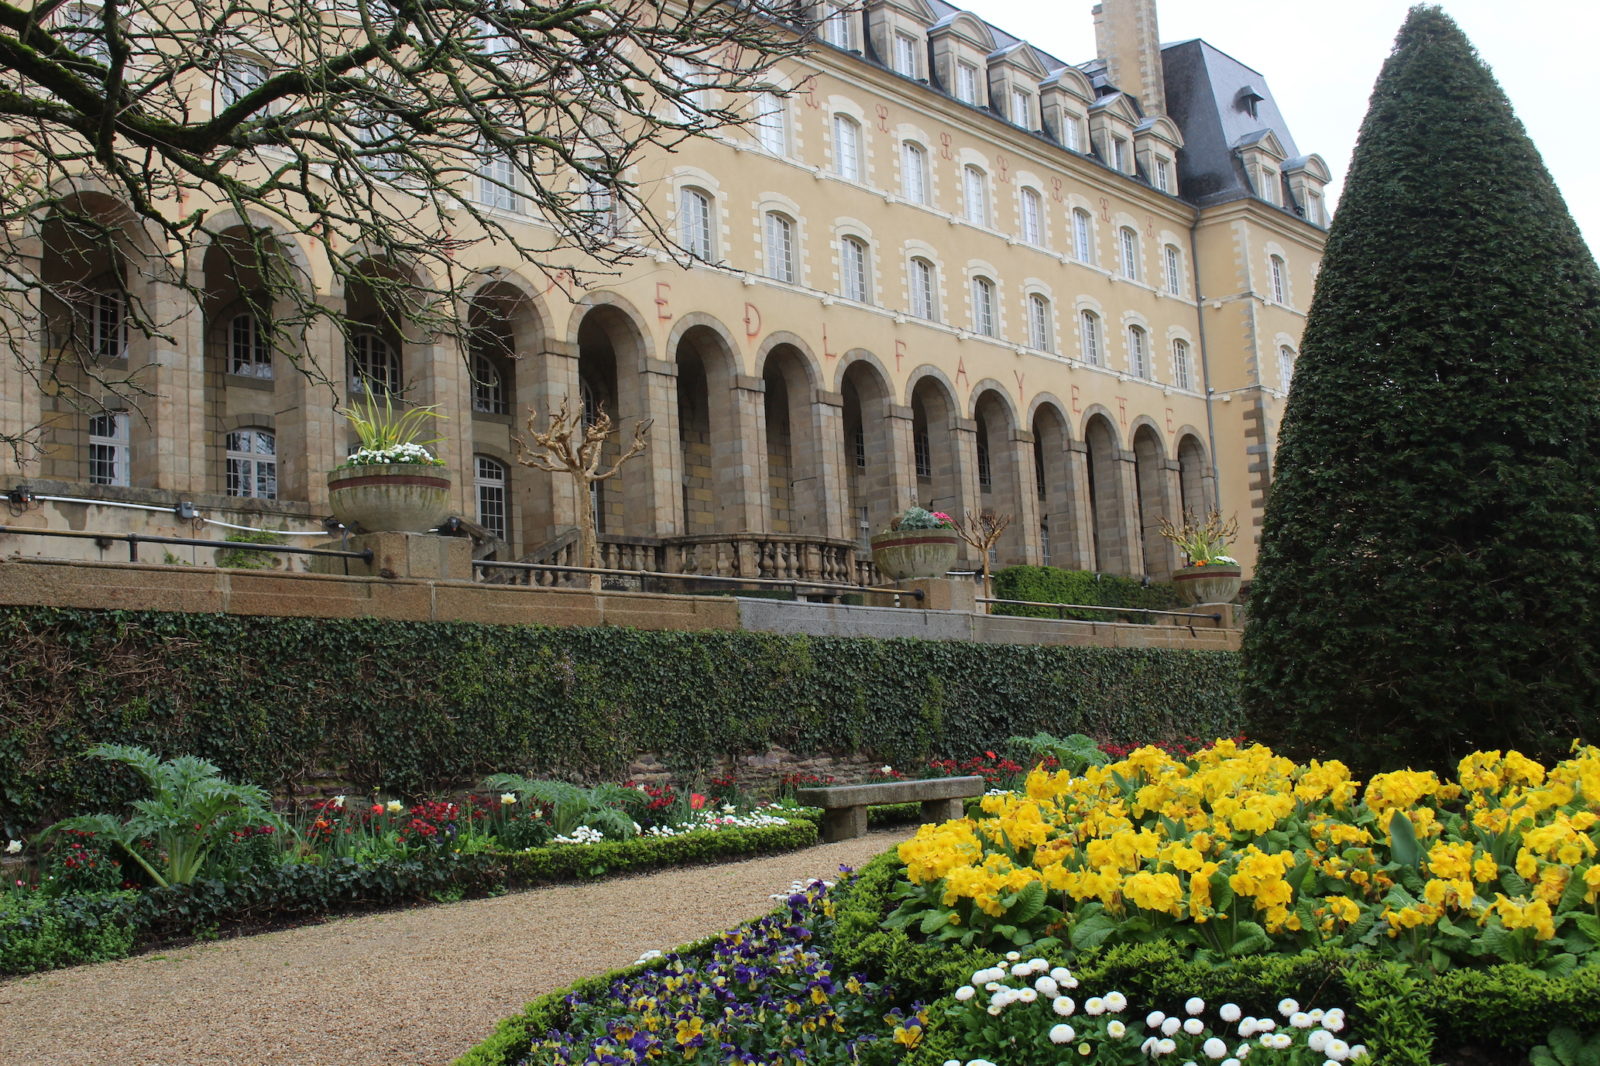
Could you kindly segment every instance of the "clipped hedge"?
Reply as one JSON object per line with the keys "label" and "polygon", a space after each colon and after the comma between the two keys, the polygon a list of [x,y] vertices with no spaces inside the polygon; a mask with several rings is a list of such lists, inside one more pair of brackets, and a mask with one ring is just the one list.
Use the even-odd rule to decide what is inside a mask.
{"label": "clipped hedge", "polygon": [[1137,610],[1182,610],[1183,602],[1171,583],[1146,583],[1136,578],[1041,566],[1013,566],[1000,571],[993,577],[994,597],[1001,599],[1025,600],[1041,603],[1061,603],[1134,609],[1123,615],[1100,611],[1059,611],[1055,608],[992,604],[992,613],[1027,617],[1060,618],[1094,621],[1147,622],[1153,620]]}
{"label": "clipped hedge", "polygon": [[[1334,949],[1296,954],[1249,955],[1221,964],[1192,961],[1170,942],[1158,941],[1070,953],[1064,960],[1087,994],[1118,990],[1127,994],[1139,1013],[1198,996],[1209,1002],[1235,1001],[1249,1013],[1272,1015],[1273,1005],[1286,996],[1321,1006],[1343,1006],[1350,1012],[1352,1032],[1375,1048],[1374,1066],[1428,1066],[1435,1063],[1521,1061],[1521,1054],[1544,1041],[1552,1028],[1565,1025],[1582,1033],[1600,1030],[1600,968],[1588,967],[1558,979],[1515,964],[1453,970],[1424,978],[1402,964],[1360,953]],[[927,1001],[950,992],[997,958],[997,951],[918,942],[902,931],[881,929],[881,921],[896,905],[892,892],[905,871],[894,850],[861,867],[855,888],[836,913],[835,960],[840,972],[857,972],[891,983],[901,997]],[[924,1043],[904,1060],[905,1066],[937,1066],[952,1057],[937,1011]]]}
{"label": "clipped hedge", "polygon": [[[795,817],[787,825],[697,832],[671,837],[644,836],[589,845],[553,845],[520,852],[442,853],[422,859],[395,859],[365,863],[342,857],[322,864],[284,864],[235,880],[204,879],[172,887],[90,896],[37,894],[0,900],[0,973],[24,973],[82,962],[102,961],[190,937],[297,923],[366,910],[493,895],[509,890],[632,872],[721,861],[810,847],[819,839],[815,822]],[[69,927],[78,937],[71,943],[56,944],[55,926]]]}
{"label": "clipped hedge", "polygon": [[583,780],[618,779],[634,756],[650,751],[683,777],[706,776],[725,759],[778,744],[801,755],[850,750],[899,766],[993,749],[1011,735],[1084,733],[1117,741],[1239,734],[1236,655],[1229,652],[998,645],[905,639],[827,638],[734,632],[662,632],[622,629],[288,618],[12,607],[0,609],[0,830],[17,837],[66,814],[115,809],[135,792],[131,773],[82,755],[95,742],[138,744],[165,756],[193,753],[217,763],[225,776],[288,794],[323,769],[404,797],[441,793],[493,771],[512,771]]}

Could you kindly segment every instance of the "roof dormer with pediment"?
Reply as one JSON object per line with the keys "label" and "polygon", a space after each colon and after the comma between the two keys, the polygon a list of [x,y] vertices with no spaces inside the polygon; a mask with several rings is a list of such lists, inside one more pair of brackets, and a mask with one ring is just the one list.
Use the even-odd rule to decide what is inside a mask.
{"label": "roof dormer with pediment", "polygon": [[1287,183],[1290,197],[1289,207],[1311,224],[1324,227],[1328,224],[1324,190],[1332,174],[1322,156],[1312,153],[1283,161],[1281,171]]}
{"label": "roof dormer with pediment", "polygon": [[923,0],[868,0],[866,11],[869,43],[876,58],[885,65],[906,77],[921,81],[928,81],[928,31],[942,16]]}
{"label": "roof dormer with pediment", "polygon": [[1054,71],[1040,82],[1041,109],[1044,129],[1062,146],[1077,152],[1088,152],[1086,118],[1089,108],[1095,97],[1094,88],[1088,76],[1076,68],[1067,66]]}
{"label": "roof dormer with pediment", "polygon": [[1029,130],[1036,130],[1042,127],[1040,104],[1040,83],[1050,74],[1050,70],[1030,44],[1022,40],[1008,46],[993,51],[986,57],[989,94],[995,110],[1013,124]]}
{"label": "roof dormer with pediment", "polygon": [[990,100],[987,92],[986,57],[997,46],[994,34],[987,24],[969,12],[957,11],[936,22],[928,31],[935,79],[944,90],[961,102],[978,107],[988,107]]}
{"label": "roof dormer with pediment", "polygon": [[1282,165],[1287,155],[1281,142],[1271,129],[1258,129],[1244,134],[1234,142],[1233,148],[1239,159],[1251,187],[1257,196],[1275,205],[1282,206],[1284,201]]}
{"label": "roof dormer with pediment", "polygon": [[1177,153],[1183,146],[1183,137],[1176,124],[1162,114],[1143,119],[1134,129],[1133,138],[1137,172],[1159,191],[1176,195],[1178,191],[1176,163]]}
{"label": "roof dormer with pediment", "polygon": [[1134,129],[1142,119],[1135,101],[1126,94],[1115,89],[1095,101],[1089,108],[1088,120],[1091,145],[1096,155],[1109,166],[1123,173],[1133,175],[1136,171],[1132,139]]}

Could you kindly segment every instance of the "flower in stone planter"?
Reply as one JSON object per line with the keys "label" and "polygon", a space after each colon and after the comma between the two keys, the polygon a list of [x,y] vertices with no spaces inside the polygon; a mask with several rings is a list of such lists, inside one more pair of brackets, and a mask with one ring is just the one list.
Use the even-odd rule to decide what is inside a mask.
{"label": "flower in stone planter", "polygon": [[918,506],[912,506],[893,519],[889,527],[890,531],[942,529],[954,529],[955,523],[949,515],[942,512],[933,512]]}
{"label": "flower in stone planter", "polygon": [[1161,518],[1160,534],[1179,548],[1193,566],[1216,565],[1238,565],[1237,560],[1227,554],[1230,542],[1238,535],[1238,523],[1236,518],[1223,521],[1220,511],[1211,511],[1203,522],[1191,512],[1185,512],[1181,525],[1175,525],[1165,517]]}

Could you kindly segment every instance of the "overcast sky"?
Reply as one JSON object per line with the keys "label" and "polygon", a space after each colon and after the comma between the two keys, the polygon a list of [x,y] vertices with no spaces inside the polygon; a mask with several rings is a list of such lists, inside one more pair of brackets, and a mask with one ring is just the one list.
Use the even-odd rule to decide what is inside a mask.
{"label": "overcast sky", "polygon": [[[1157,0],[1161,40],[1171,42],[1200,37],[1265,75],[1300,151],[1320,153],[1334,172],[1334,196],[1342,183],[1374,81],[1411,4],[1409,0],[1344,0],[1315,4],[1300,0]],[[1592,251],[1600,249],[1600,99],[1600,0],[1441,0],[1441,6],[1461,27],[1496,76],[1545,161]],[[1095,56],[1091,0],[967,0],[976,15],[1070,63],[1081,63]]]}

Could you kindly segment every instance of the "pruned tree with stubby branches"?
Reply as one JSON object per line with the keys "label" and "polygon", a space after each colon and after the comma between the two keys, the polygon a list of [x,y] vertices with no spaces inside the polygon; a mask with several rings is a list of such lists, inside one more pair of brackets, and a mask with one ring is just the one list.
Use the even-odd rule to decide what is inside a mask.
{"label": "pruned tree with stubby branches", "polygon": [[[644,154],[749,121],[753,94],[795,90],[773,67],[802,53],[815,31],[802,6],[781,0],[245,0],[213,5],[196,0],[0,0],[0,340],[37,388],[97,407],[108,394],[136,405],[152,386],[139,373],[94,359],[95,312],[61,313],[86,304],[86,278],[45,276],[33,252],[47,223],[57,246],[118,249],[124,267],[96,283],[120,302],[121,329],[177,347],[178,319],[146,282],[162,282],[201,298],[194,257],[219,247],[252,283],[251,303],[272,311],[265,328],[274,350],[320,381],[327,373],[305,355],[305,327],[322,318],[348,328],[341,304],[322,295],[359,285],[376,294],[386,316],[424,335],[459,334],[458,301],[482,276],[462,264],[464,250],[487,241],[502,248],[506,259],[569,290],[641,253],[688,258],[651,208],[637,165]],[[21,460],[37,441],[37,426],[0,435]],[[52,338],[80,334],[37,358],[46,329]]]}
{"label": "pruned tree with stubby branches", "polygon": [[962,540],[976,551],[981,559],[983,597],[991,596],[991,569],[990,554],[994,546],[1014,520],[1014,515],[1010,513],[1000,514],[988,509],[977,512],[967,512],[964,518],[952,518],[953,527]]}
{"label": "pruned tree with stubby branches", "polygon": [[[593,569],[600,565],[594,514],[587,504],[593,485],[614,477],[628,461],[644,453],[648,446],[647,434],[653,423],[651,418],[636,423],[631,444],[607,467],[602,467],[604,447],[615,431],[611,417],[600,406],[591,421],[585,421],[582,401],[573,409],[565,397],[560,407],[550,418],[548,426],[541,430],[537,411],[530,408],[526,426],[534,441],[531,446],[521,437],[514,438],[519,464],[554,473],[565,473],[571,478],[576,496],[579,527],[581,565]],[[600,588],[600,574],[588,574],[588,584],[591,589]]]}

